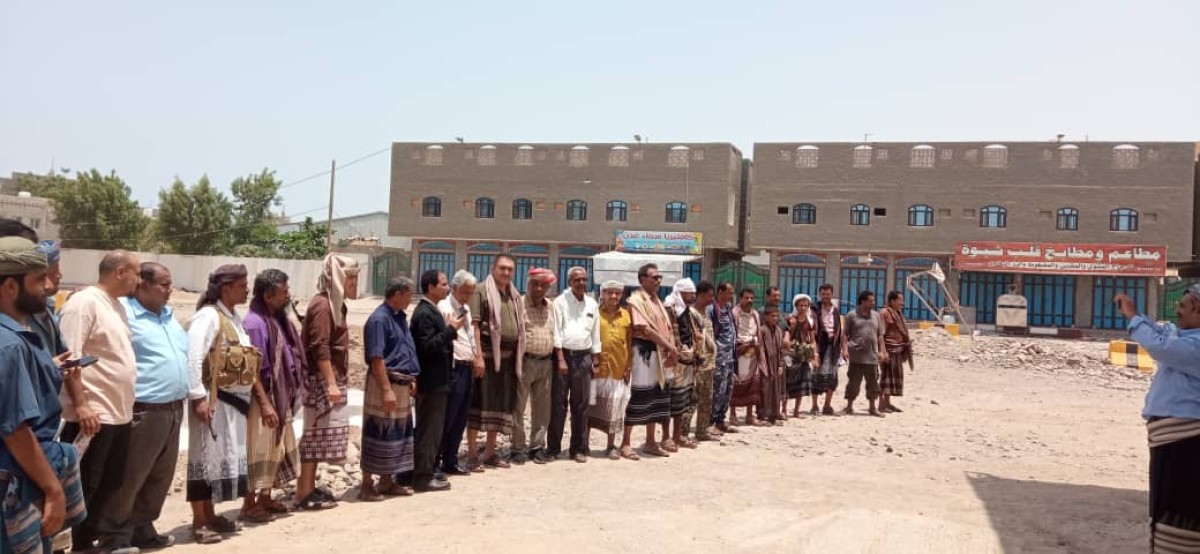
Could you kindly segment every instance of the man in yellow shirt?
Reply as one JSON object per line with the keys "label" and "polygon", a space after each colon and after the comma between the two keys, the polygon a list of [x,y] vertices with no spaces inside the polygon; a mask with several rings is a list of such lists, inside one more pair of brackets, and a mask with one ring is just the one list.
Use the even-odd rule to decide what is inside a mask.
{"label": "man in yellow shirt", "polygon": [[[629,384],[632,341],[632,315],[619,305],[624,287],[619,281],[609,281],[602,284],[601,290],[600,327],[601,352],[597,357],[598,361],[593,369],[590,405],[587,416],[589,429],[596,429],[608,434],[606,456],[614,461],[622,456],[635,460],[639,457],[630,447],[631,429],[624,426],[624,417],[630,394]],[[623,432],[623,442],[619,454],[615,443],[616,434]]]}

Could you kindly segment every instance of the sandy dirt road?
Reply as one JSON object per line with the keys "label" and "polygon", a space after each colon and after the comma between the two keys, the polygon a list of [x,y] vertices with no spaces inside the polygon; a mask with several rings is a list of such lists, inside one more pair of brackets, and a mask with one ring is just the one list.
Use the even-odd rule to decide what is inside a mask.
{"label": "sandy dirt road", "polygon": [[[561,461],[546,466],[528,465],[453,480],[453,491],[369,504],[355,501],[353,492],[333,511],[295,513],[268,525],[250,526],[215,548],[187,544],[189,513],[180,493],[171,494],[158,527],[180,539],[173,552],[306,552],[467,551],[520,552],[569,549],[580,552],[700,552],[723,551],[855,553],[1117,553],[1146,551],[1146,453],[1144,428],[1138,416],[1148,381],[1122,370],[1084,371],[1069,356],[1103,357],[1104,345],[1041,341],[1049,353],[1038,357],[1039,370],[993,363],[959,354],[974,347],[967,338],[918,347],[918,367],[905,384],[909,394],[896,402],[906,411],[883,420],[862,416],[791,420],[783,427],[744,428],[742,433],[667,458],[612,462],[595,456],[585,465]],[[236,516],[237,503],[225,503],[218,508]],[[593,435],[592,449],[603,449],[599,437]],[[359,319],[370,309],[356,305]]]}

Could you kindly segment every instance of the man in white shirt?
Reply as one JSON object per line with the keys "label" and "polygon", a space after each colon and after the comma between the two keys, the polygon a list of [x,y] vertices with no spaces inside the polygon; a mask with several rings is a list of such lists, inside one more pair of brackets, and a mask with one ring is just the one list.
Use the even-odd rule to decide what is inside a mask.
{"label": "man in white shirt", "polygon": [[555,333],[555,349],[558,354],[558,371],[552,379],[552,410],[547,449],[551,456],[557,456],[560,451],[567,410],[569,404],[571,416],[571,438],[569,452],[572,459],[578,463],[586,463],[588,451],[586,414],[589,400],[591,379],[595,368],[593,357],[601,352],[599,306],[595,299],[587,295],[588,274],[583,267],[573,267],[568,271],[567,278],[570,290],[559,295],[554,301]]}
{"label": "man in white shirt", "polygon": [[[458,330],[453,346],[454,365],[451,372],[443,436],[438,462],[441,472],[447,475],[467,476],[472,473],[458,462],[458,452],[466,428],[474,378],[482,374],[484,367],[482,353],[476,344],[474,330],[468,325]],[[459,270],[453,277],[451,284],[451,294],[436,306],[448,322],[465,315],[466,321],[472,321],[469,303],[476,290],[478,278],[466,270]]]}

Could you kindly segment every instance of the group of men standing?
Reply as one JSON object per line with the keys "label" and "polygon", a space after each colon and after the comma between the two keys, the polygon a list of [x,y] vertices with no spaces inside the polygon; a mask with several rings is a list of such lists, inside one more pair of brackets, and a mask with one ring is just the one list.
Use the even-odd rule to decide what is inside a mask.
{"label": "group of men standing", "polygon": [[[154,526],[173,478],[182,427],[189,429],[186,496],[192,508],[192,539],[201,544],[219,543],[241,524],[215,512],[214,503],[242,498],[239,520],[266,524],[290,509],[274,493],[296,479],[295,508],[318,511],[338,506],[334,494],[315,485],[317,464],[345,462],[349,441],[347,300],[356,298],[358,266],[353,258],[329,254],[298,329],[287,274],[270,268],[251,278],[244,265],[224,265],[213,271],[186,328],[173,315],[171,269],[120,250],[103,256],[95,285],[76,291],[56,313],[51,305],[59,280],[57,247],[9,223],[0,224],[0,295],[0,382],[5,398],[0,413],[0,479],[19,502],[5,507],[4,547],[15,552],[37,551],[61,526],[72,528],[73,550],[126,553],[172,545]],[[868,295],[843,326],[830,310],[831,287],[822,287],[820,306],[798,294],[791,315],[783,319],[776,304],[757,313],[749,290],[733,305],[733,285],[680,280],[665,301],[660,300],[661,273],[653,263],[640,267],[634,291],[617,281],[601,283],[599,303],[588,292],[588,271],[578,266],[567,271],[567,291],[550,300],[558,276],[544,268],[530,269],[525,296],[514,285],[515,259],[500,254],[483,281],[468,272],[426,271],[418,281],[395,277],[362,331],[367,375],[364,395],[359,499],[366,501],[451,489],[450,478],[529,462],[544,464],[563,457],[587,463],[591,429],[606,435],[605,458],[637,460],[643,455],[663,457],[737,431],[737,407],[748,407],[747,423],[784,421],[788,399],[825,393],[826,413],[837,382],[837,354],[851,362],[847,399],[852,403],[864,378],[873,414],[890,404],[874,405],[879,392],[872,363],[911,358],[901,314],[875,314]],[[646,429],[640,456],[631,443],[634,428]],[[498,435],[512,436],[507,457],[497,449]],[[293,429],[298,416],[305,422],[299,439]],[[458,457],[464,436],[468,446],[464,461]],[[571,440],[563,446],[569,416]],[[884,391],[899,397],[898,384]]]}

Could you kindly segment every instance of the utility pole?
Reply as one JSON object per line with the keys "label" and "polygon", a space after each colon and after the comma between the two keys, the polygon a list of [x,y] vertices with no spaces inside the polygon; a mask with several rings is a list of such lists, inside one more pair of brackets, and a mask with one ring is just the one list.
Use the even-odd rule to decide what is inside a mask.
{"label": "utility pole", "polygon": [[334,201],[335,182],[336,172],[336,160],[332,160],[331,164],[328,211],[326,228],[327,236],[326,244],[327,250],[327,254],[331,252],[332,248],[332,224]]}

